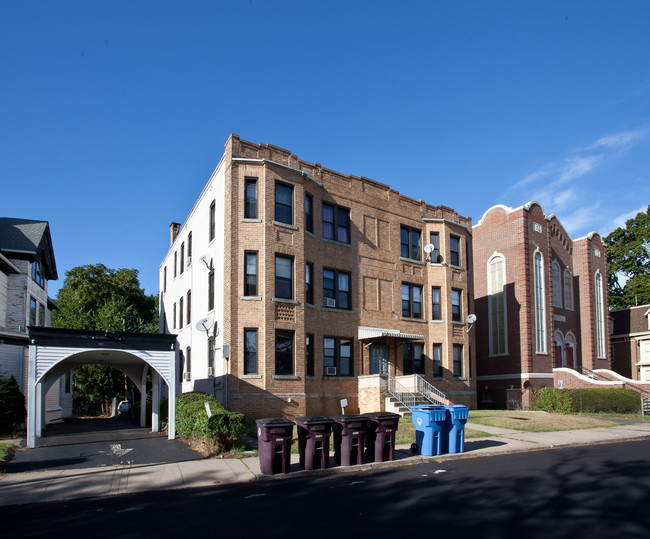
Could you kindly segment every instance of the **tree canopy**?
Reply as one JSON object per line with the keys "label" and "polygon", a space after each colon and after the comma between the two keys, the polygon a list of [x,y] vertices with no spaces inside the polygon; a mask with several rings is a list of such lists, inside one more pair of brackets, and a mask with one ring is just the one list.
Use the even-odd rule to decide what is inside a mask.
{"label": "tree canopy", "polygon": [[617,309],[635,305],[650,304],[650,204],[645,212],[639,212],[635,217],[628,220],[624,228],[620,227],[609,234],[605,239],[607,250],[610,304],[612,308]]}

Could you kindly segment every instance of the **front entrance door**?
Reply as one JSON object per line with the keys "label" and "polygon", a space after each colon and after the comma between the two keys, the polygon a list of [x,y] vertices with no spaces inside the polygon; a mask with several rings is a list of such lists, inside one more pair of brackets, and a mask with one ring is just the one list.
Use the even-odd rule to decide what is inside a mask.
{"label": "front entrance door", "polygon": [[566,357],[566,366],[569,368],[575,369],[573,353],[573,347],[569,346],[568,346],[565,351]]}
{"label": "front entrance door", "polygon": [[370,348],[370,374],[388,374],[388,347],[385,345],[372,345]]}
{"label": "front entrance door", "polygon": [[560,345],[556,345],[554,349],[554,367],[557,368],[563,367],[562,354],[562,346]]}

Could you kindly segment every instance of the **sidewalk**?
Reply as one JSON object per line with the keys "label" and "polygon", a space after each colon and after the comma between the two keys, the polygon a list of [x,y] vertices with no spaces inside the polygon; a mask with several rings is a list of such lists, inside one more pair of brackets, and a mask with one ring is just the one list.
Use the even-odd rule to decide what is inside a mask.
{"label": "sidewalk", "polygon": [[298,455],[292,455],[292,472],[287,475],[261,475],[258,457],[238,459],[208,459],[156,465],[130,465],[116,467],[42,471],[0,475],[0,505],[4,506],[40,502],[45,502],[135,493],[147,491],[219,486],[236,483],[324,474],[355,472],[381,467],[397,466],[425,462],[442,462],[450,459],[469,458],[516,452],[523,452],[565,446],[577,446],[637,439],[650,437],[650,423],[638,423],[601,428],[537,433],[505,429],[467,423],[466,427],[485,432],[490,436],[465,440],[463,453],[426,457],[411,454],[409,446],[397,446],[394,462],[370,463],[348,467],[334,467],[323,470],[303,471],[299,469]]}

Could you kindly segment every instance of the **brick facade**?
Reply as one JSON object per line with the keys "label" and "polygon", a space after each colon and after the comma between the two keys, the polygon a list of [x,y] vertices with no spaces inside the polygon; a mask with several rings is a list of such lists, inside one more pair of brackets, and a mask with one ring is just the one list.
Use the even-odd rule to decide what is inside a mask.
{"label": "brick facade", "polygon": [[613,354],[612,363],[612,369],[621,375],[631,379],[650,383],[650,305],[640,305],[610,312],[612,323],[612,333],[611,338]]}

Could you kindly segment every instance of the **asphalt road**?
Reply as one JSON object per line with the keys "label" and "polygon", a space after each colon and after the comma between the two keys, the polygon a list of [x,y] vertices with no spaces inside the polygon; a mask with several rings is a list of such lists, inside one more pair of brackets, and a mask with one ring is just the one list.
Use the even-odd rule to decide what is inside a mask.
{"label": "asphalt road", "polygon": [[105,419],[66,419],[61,423],[48,425],[44,432],[44,436],[38,439],[36,448],[17,452],[6,467],[6,473],[18,473],[30,471],[100,467],[130,464],[149,464],[173,462],[201,459],[202,455],[180,440],[168,440],[165,433],[151,433],[150,428],[141,428],[127,417],[116,417]]}
{"label": "asphalt road", "polygon": [[286,478],[208,489],[192,489],[49,504],[37,504],[0,508],[3,537],[71,536],[114,537],[171,536],[201,533],[207,536],[313,538],[328,537],[428,537],[451,538],[470,536],[484,538],[633,538],[650,536],[650,440],[548,450],[455,460],[306,478]]}

